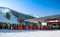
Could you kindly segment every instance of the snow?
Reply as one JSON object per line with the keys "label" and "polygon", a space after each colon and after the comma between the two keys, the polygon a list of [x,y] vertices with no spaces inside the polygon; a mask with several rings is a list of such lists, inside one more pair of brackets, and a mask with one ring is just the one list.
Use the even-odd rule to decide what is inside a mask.
{"label": "snow", "polygon": [[11,23],[19,24],[18,18],[16,17],[11,13],[10,12],[11,17],[9,21]]}
{"label": "snow", "polygon": [[9,10],[11,9],[5,8],[1,8],[0,6],[0,12],[6,13],[11,11]]}
{"label": "snow", "polygon": [[6,18],[6,13],[0,12],[0,22],[12,23],[10,24],[14,23],[15,24],[19,24],[18,19],[19,18],[15,17],[11,12],[10,15],[11,16],[10,20]]}
{"label": "snow", "polygon": [[[0,8],[0,22],[2,22],[14,24],[20,24],[17,17],[16,17],[12,14],[10,9],[9,8],[1,7]],[[6,18],[6,14],[8,11],[11,17],[12,18],[8,19]]]}
{"label": "snow", "polygon": [[0,37],[60,37],[60,30],[50,31],[39,31],[41,30],[33,31],[23,31],[22,29],[22,32],[12,32],[8,33],[10,32],[7,32],[3,33],[5,32],[0,32]]}
{"label": "snow", "polygon": [[[60,37],[60,30],[49,30],[51,31],[47,30],[49,31],[44,30],[46,31],[40,30],[0,30],[0,37]],[[11,13],[10,14],[11,17],[10,20],[5,17],[7,11],[8,13],[8,11],[11,12],[7,9],[4,9],[4,11],[1,7],[0,12],[0,22],[1,22],[14,23],[18,24],[20,22],[16,21],[19,19],[16,17]]]}

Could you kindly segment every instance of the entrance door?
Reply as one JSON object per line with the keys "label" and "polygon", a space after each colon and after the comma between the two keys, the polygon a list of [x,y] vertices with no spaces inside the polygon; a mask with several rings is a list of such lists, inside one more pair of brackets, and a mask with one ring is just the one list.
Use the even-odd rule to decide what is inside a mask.
{"label": "entrance door", "polygon": [[52,25],[52,29],[54,29],[54,30],[59,28],[58,23],[51,23]]}

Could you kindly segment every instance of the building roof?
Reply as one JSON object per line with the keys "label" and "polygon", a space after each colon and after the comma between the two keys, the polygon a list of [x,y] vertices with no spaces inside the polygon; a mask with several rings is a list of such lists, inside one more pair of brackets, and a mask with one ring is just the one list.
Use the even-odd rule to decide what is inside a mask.
{"label": "building roof", "polygon": [[45,20],[57,19],[60,19],[60,14],[56,14],[58,15],[47,16],[38,18],[32,19],[28,19],[24,21],[27,21],[37,23],[39,22],[37,21],[44,22],[45,22]]}

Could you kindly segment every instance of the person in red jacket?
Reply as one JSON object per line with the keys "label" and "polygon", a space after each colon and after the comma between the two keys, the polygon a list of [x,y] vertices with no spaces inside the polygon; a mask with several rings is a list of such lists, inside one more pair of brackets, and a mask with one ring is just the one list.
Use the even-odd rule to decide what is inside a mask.
{"label": "person in red jacket", "polygon": [[23,30],[23,26],[24,25],[20,24],[20,30]]}
{"label": "person in red jacket", "polygon": [[30,31],[31,29],[32,31],[33,26],[31,23],[29,26]]}
{"label": "person in red jacket", "polygon": [[11,27],[12,30],[17,30],[17,25],[16,24],[12,24]]}
{"label": "person in red jacket", "polygon": [[7,23],[2,23],[2,28],[4,29],[8,29]]}
{"label": "person in red jacket", "polygon": [[38,30],[40,30],[40,25],[36,25],[35,28]]}
{"label": "person in red jacket", "polygon": [[22,25],[24,31],[25,29],[26,31],[26,25]]}
{"label": "person in red jacket", "polygon": [[47,28],[47,30],[52,30],[52,26],[50,25],[48,25]]}

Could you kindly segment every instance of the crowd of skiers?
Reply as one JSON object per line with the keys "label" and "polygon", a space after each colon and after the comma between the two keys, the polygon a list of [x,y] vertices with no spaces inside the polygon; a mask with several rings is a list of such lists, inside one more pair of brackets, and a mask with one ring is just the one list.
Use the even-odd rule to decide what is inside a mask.
{"label": "crowd of skiers", "polygon": [[16,24],[4,23],[0,22],[0,29],[4,29],[13,30],[50,30],[57,29],[59,28],[55,27],[54,28],[51,26],[45,26],[35,25],[31,25],[31,24],[27,26],[22,24]]}

